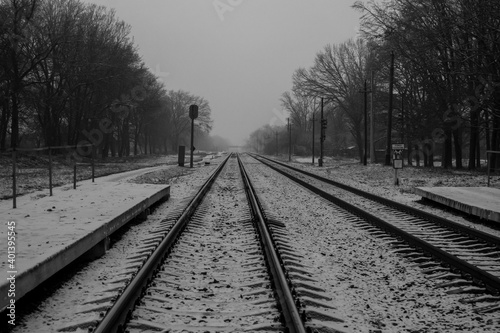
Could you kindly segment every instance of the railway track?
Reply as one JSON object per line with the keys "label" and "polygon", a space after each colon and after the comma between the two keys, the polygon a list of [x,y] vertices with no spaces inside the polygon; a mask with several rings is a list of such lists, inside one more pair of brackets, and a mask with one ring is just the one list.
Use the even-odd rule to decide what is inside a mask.
{"label": "railway track", "polygon": [[[418,251],[403,248],[399,251],[414,258],[427,274],[432,274],[432,278],[450,280],[439,286],[455,288],[449,293],[478,294],[484,294],[463,300],[471,303],[488,301],[490,304],[476,308],[477,312],[500,311],[500,299],[497,295],[500,290],[500,242],[499,238],[454,222],[387,199],[376,196],[348,186],[261,156],[251,155],[259,161],[328,200],[363,218],[379,228],[403,241]],[[433,262],[430,257],[439,260]]]}
{"label": "railway track", "polygon": [[[131,272],[131,277],[127,278],[119,296],[106,299],[99,308],[102,312],[99,319],[90,322],[83,327],[92,332],[143,332],[147,331],[168,332],[182,331],[197,332],[247,331],[322,332],[342,332],[338,327],[343,321],[329,315],[331,308],[321,289],[314,286],[314,278],[300,265],[300,255],[293,252],[293,245],[288,242],[285,224],[280,221],[268,219],[263,215],[260,203],[242,163],[237,156],[231,155],[220,165],[180,215],[174,219],[168,217],[158,225],[124,269]],[[68,325],[60,331],[67,332],[82,329],[82,325]]]}

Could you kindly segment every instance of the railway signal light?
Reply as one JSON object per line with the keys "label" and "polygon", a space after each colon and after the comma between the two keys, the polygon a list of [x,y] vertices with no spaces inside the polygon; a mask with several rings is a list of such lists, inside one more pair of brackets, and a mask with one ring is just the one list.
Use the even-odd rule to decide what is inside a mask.
{"label": "railway signal light", "polygon": [[190,168],[193,168],[193,152],[195,149],[193,142],[194,144],[194,121],[198,116],[198,106],[193,104],[194,105],[190,105],[189,110],[189,116],[191,119],[191,139],[190,164]]}
{"label": "railway signal light", "polygon": [[322,129],[326,129],[327,127],[327,119],[322,119],[321,122],[321,127]]}
{"label": "railway signal light", "polygon": [[190,105],[189,110],[189,117],[193,120],[197,118],[198,116],[198,106],[196,105]]}

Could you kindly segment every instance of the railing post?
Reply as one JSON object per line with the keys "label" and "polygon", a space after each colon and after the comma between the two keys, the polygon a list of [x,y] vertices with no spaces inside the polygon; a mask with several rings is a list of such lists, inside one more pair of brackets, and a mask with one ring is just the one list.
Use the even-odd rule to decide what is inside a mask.
{"label": "railing post", "polygon": [[74,170],[73,175],[73,189],[76,189],[76,168],[77,170],[76,161],[76,145],[75,147],[75,153],[73,155],[73,172]]}
{"label": "railing post", "polygon": [[94,182],[95,178],[95,146],[96,145],[92,144],[92,182]]}
{"label": "railing post", "polygon": [[492,152],[488,151],[487,152],[487,186],[490,187],[490,153]]}
{"label": "railing post", "polygon": [[17,208],[16,197],[16,149],[14,148],[12,152],[12,159],[13,167],[12,172],[13,180],[12,184],[13,202],[13,208]]}
{"label": "railing post", "polygon": [[49,145],[48,149],[49,163],[49,191],[51,197],[53,195],[52,186],[52,161],[51,148]]}

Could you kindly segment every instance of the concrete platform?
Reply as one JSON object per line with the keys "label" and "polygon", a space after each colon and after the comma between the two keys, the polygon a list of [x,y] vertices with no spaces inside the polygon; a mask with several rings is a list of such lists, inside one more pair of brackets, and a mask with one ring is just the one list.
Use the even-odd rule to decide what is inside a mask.
{"label": "concrete platform", "polygon": [[477,217],[490,220],[496,222],[500,222],[500,189],[488,187],[418,187],[414,189],[416,194],[428,199],[445,205]]}
{"label": "concrete platform", "polygon": [[[25,196],[18,199],[18,208],[13,209],[11,200],[0,201],[0,214],[2,218],[0,247],[2,256],[0,260],[0,309],[4,309],[11,302],[8,293],[11,285],[6,277],[15,275],[15,300],[19,299],[51,276],[82,255],[100,256],[107,250],[108,236],[138,215],[143,214],[154,202],[167,199],[170,195],[170,185],[135,184],[104,177],[96,179],[95,184],[90,181],[79,182],[76,190],[69,186],[54,188],[52,197],[45,194]],[[8,260],[8,248],[7,240],[8,224],[11,220],[15,222],[16,237],[15,242],[15,263],[13,268]]]}

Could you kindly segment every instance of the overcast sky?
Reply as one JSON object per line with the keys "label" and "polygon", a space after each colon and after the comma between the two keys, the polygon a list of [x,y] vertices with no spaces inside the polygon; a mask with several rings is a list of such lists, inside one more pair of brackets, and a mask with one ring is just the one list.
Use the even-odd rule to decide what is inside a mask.
{"label": "overcast sky", "polygon": [[134,40],[145,63],[162,79],[169,90],[184,90],[207,99],[211,106],[214,123],[212,134],[228,138],[234,145],[242,144],[252,131],[266,124],[281,125],[283,116],[280,100],[281,94],[291,89],[293,72],[300,67],[311,67],[316,54],[326,45],[340,43],[356,36],[359,14],[350,7],[354,1],[344,0],[148,0],[144,1],[130,0],[85,0],[115,9],[118,17],[131,25]]}

